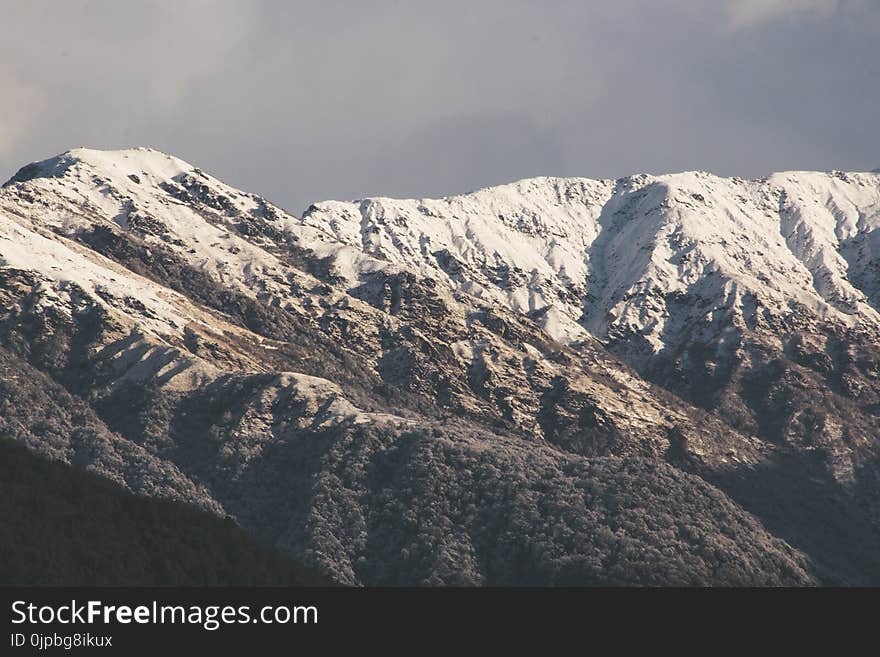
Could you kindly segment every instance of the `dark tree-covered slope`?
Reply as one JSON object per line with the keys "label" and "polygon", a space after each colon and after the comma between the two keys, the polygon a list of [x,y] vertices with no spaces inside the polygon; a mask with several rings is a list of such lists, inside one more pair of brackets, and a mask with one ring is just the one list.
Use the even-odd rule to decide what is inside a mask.
{"label": "dark tree-covered slope", "polygon": [[183,503],[137,496],[103,477],[41,457],[13,440],[0,440],[0,586],[33,585],[62,586],[97,585],[153,586],[252,585],[274,586],[329,585],[330,581],[283,554],[255,541],[229,520],[224,520]]}

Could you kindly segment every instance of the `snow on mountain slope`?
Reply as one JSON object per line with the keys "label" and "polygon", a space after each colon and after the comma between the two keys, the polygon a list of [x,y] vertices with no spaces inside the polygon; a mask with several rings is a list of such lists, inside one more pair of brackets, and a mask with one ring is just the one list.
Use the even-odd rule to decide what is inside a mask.
{"label": "snow on mountain slope", "polygon": [[[368,312],[366,304],[346,294],[350,289],[363,287],[364,279],[377,272],[399,272],[401,267],[373,257],[301,222],[258,196],[236,190],[179,159],[151,149],[143,148],[119,151],[72,150],[60,156],[24,167],[0,191],[0,212],[18,216],[23,224],[84,241],[91,247],[109,234],[129,234],[157,248],[157,259],[167,254],[225,288],[231,289],[261,303],[281,307],[316,321],[330,306],[341,303],[349,313]],[[464,311],[446,290],[438,290],[451,310],[462,318]]]}
{"label": "snow on mountain slope", "polygon": [[880,455],[878,363],[877,343],[880,338],[880,175],[874,173],[784,172],[758,180],[718,177],[702,171],[657,176],[639,175],[614,181],[538,178],[439,200],[370,199],[347,203],[319,203],[308,209],[302,221],[372,255],[400,263],[543,322],[546,331],[577,346],[585,330],[651,381],[720,416],[735,428],[818,457],[836,480],[854,486]]}
{"label": "snow on mountain slope", "polygon": [[[501,303],[532,318],[553,337],[573,342],[594,336],[604,341],[641,340],[655,353],[718,331],[721,323],[753,327],[795,314],[813,321],[877,327],[880,317],[873,306],[880,291],[875,272],[880,206],[880,175],[790,172],[755,181],[722,178],[700,172],[606,180],[535,178],[445,199],[400,200],[381,198],[350,202],[329,201],[311,206],[300,221],[255,195],[237,191],[185,162],[150,149],[110,152],[81,149],[26,167],[7,184],[19,209],[24,205],[46,228],[67,231],[93,228],[96,221],[110,222],[171,248],[224,285],[232,285],[249,295],[299,305],[300,298],[289,290],[314,284],[288,265],[290,248],[306,249],[352,290],[375,271],[415,270],[489,303]],[[27,206],[31,194],[42,207]]]}
{"label": "snow on mountain slope", "polygon": [[781,229],[789,247],[810,270],[816,288],[832,304],[849,313],[865,313],[864,302],[877,309],[878,280],[876,274],[877,259],[876,242],[880,225],[880,175],[872,174],[790,172],[771,176],[769,182],[778,195]]}
{"label": "snow on mountain slope", "polygon": [[[377,421],[395,414],[462,413],[578,451],[658,453],[666,449],[672,429],[691,424],[691,409],[665,399],[604,352],[571,318],[566,321],[582,335],[579,353],[565,353],[534,324],[495,304],[412,273],[410,263],[394,263],[337,239],[324,226],[310,227],[256,196],[239,192],[176,158],[146,148],[111,153],[79,149],[21,170],[0,192],[0,212],[11,219],[0,223],[11,239],[0,241],[5,267],[40,274],[42,296],[80,291],[115,317],[119,328],[107,330],[88,358],[107,376],[99,384],[109,391],[128,381],[192,391],[229,372],[293,371],[344,386],[344,391],[321,387],[321,404],[305,403],[312,386],[299,386],[309,418],[321,413],[332,419]],[[712,444],[694,433],[690,444],[695,453],[723,462],[755,459],[755,448],[747,438],[733,434]],[[576,258],[560,252],[556,257],[577,266]],[[358,409],[363,405],[376,409],[370,416]],[[571,218],[572,231],[581,223]]]}
{"label": "snow on mountain slope", "polygon": [[212,334],[219,330],[236,331],[220,319],[194,306],[183,296],[129,271],[118,264],[78,244],[33,225],[12,213],[0,214],[0,264],[4,270],[26,272],[34,284],[25,299],[4,296],[4,303],[29,305],[29,311],[39,316],[48,313],[59,316],[61,321],[74,322],[83,315],[98,309],[106,315],[106,326],[111,327],[99,352],[109,371],[115,372],[115,382],[156,380],[172,388],[190,389],[218,375],[217,367],[179,348],[186,330]]}
{"label": "snow on mountain slope", "polygon": [[[25,226],[8,214],[0,217],[0,256],[4,267],[26,269],[40,273],[47,280],[57,280],[62,283],[60,290],[69,291],[76,288],[84,290],[111,307],[118,305],[126,307],[139,315],[144,326],[159,335],[166,333],[182,333],[184,325],[194,318],[183,315],[171,292],[142,279],[134,278],[120,266],[69,240],[60,240],[52,234],[46,235],[37,228]],[[46,295],[57,298],[57,292],[47,288]],[[63,308],[71,304],[67,303],[59,306]]]}
{"label": "snow on mountain slope", "polygon": [[[283,223],[269,208],[265,217],[255,197],[231,189],[179,159],[148,149],[138,149],[110,152],[76,148],[56,158],[24,167],[7,185],[7,192],[15,195],[18,206],[26,208],[28,217],[51,229],[58,229],[68,233],[75,230],[90,229],[103,222],[116,224],[125,231],[134,230],[146,235],[149,240],[168,244],[186,252],[189,260],[221,282],[242,283],[242,290],[250,290],[249,279],[261,275],[267,280],[279,279],[281,266],[273,257],[240,237],[226,213],[236,211],[259,219],[268,229],[283,230]],[[192,193],[199,193],[207,202],[207,210],[214,210],[208,220],[187,202]]]}
{"label": "snow on mountain slope", "polygon": [[315,204],[299,220],[257,196],[235,190],[185,162],[150,149],[109,152],[80,149],[23,168],[0,192],[0,210],[38,228],[69,235],[93,232],[101,225],[139,235],[226,287],[318,320],[327,301],[360,308],[358,300],[388,294],[386,277],[410,270],[447,284],[434,290],[462,323],[467,312],[450,288],[492,306],[500,304],[531,318],[553,338],[576,344],[595,336],[638,367],[660,353],[673,354],[690,342],[716,342],[719,350],[737,348],[723,337],[726,331],[762,333],[772,341],[780,329],[830,324],[874,332],[880,327],[878,269],[880,206],[880,174],[788,172],[751,182],[699,172],[605,180],[535,178],[445,199],[399,200],[384,198]]}
{"label": "snow on mountain slope", "polygon": [[314,205],[305,213],[302,222],[332,235],[337,239],[385,261],[398,262],[435,277],[488,302],[500,302],[517,311],[532,314],[553,336],[574,340],[585,337],[585,330],[578,324],[590,263],[590,248],[599,233],[599,213],[614,191],[609,181],[534,179],[479,191],[469,195],[436,200],[371,199],[353,203],[327,202]]}
{"label": "snow on mountain slope", "polygon": [[[108,152],[79,149],[24,168],[0,190],[0,350],[10,371],[35,372],[87,406],[94,415],[69,417],[59,402],[55,428],[17,403],[6,403],[3,430],[13,428],[29,445],[106,472],[133,488],[154,494],[156,476],[143,483],[121,453],[144,454],[156,472],[172,472],[175,490],[223,512],[346,581],[389,581],[400,558],[398,535],[388,538],[388,501],[425,504],[424,514],[469,507],[470,475],[494,488],[498,464],[509,463],[518,481],[567,486],[557,471],[529,464],[582,464],[609,457],[608,473],[585,474],[588,487],[608,474],[610,491],[631,485],[692,490],[692,475],[728,491],[738,504],[820,560],[832,580],[860,578],[877,567],[871,541],[880,522],[876,491],[880,453],[880,364],[877,267],[880,175],[790,172],[755,181],[719,178],[702,172],[603,180],[537,178],[439,200],[372,200],[318,203],[298,219],[257,196],[234,189],[179,159],[148,149]],[[497,542],[481,533],[494,492],[482,498],[468,522],[450,521],[454,559],[431,541],[412,577],[481,580]],[[859,541],[829,547],[815,512]],[[504,536],[526,545],[543,521],[529,520]],[[70,429],[83,421],[104,424],[97,442]],[[414,518],[413,537],[438,536],[435,523]],[[573,523],[584,518],[583,494],[574,492]],[[579,539],[559,552],[564,562],[588,544]],[[507,517],[522,507],[506,502],[492,513]],[[683,492],[670,518],[696,499]]]}
{"label": "snow on mountain slope", "polygon": [[[311,206],[302,221],[372,255],[417,268],[464,290],[547,320],[548,329],[559,337],[578,339],[580,326],[602,340],[618,340],[637,334],[655,351],[677,348],[684,340],[718,328],[718,320],[751,325],[765,318],[806,312],[813,320],[877,326],[880,318],[870,302],[879,290],[867,273],[872,265],[872,233],[880,216],[880,176],[875,174],[787,173],[756,181],[720,178],[700,171],[662,176],[641,175],[614,181],[538,178],[439,200],[370,199],[348,203],[326,202]],[[684,296],[694,301],[683,313],[680,302]]]}

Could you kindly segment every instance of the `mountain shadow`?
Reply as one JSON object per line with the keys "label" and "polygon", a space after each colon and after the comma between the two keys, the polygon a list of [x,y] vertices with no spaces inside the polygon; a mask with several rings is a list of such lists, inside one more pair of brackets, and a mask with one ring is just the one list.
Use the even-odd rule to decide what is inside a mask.
{"label": "mountain shadow", "polygon": [[332,582],[279,552],[251,539],[230,520],[224,520],[179,502],[135,496],[112,481],[80,469],[39,457],[15,441],[0,437],[0,562],[0,586],[327,586]]}

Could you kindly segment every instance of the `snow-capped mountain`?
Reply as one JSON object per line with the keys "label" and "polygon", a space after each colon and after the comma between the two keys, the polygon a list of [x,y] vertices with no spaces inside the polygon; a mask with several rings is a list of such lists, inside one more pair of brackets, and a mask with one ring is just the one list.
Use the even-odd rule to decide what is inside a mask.
{"label": "snow-capped mountain", "polygon": [[[78,149],[21,169],[0,191],[0,352],[9,384],[2,388],[0,430],[55,458],[98,471],[141,493],[180,498],[222,515],[345,583],[736,582],[874,581],[880,574],[876,552],[863,546],[877,537],[880,374],[873,245],[880,220],[880,175],[787,173],[752,182],[693,173],[616,180],[532,179],[441,200],[324,201],[297,218],[260,197],[234,189],[184,161],[146,148],[114,152]],[[828,525],[856,540],[828,545]]]}
{"label": "snow-capped mountain", "polygon": [[[661,176],[642,175],[616,180],[537,178],[439,200],[370,199],[347,203],[327,202],[310,206],[302,221],[374,256],[405,265],[454,287],[532,317],[553,337],[576,344],[588,333],[648,378],[702,406],[717,411],[734,426],[776,440],[807,442],[824,451],[837,478],[852,477],[852,450],[868,449],[876,456],[876,440],[864,441],[863,434],[875,435],[876,389],[873,351],[880,335],[878,252],[880,217],[880,174],[788,172],[753,181],[691,172]],[[786,401],[782,408],[757,408],[766,402],[747,389],[768,363],[793,362],[808,366],[799,376],[824,397],[820,414],[790,400],[798,392],[778,392]],[[760,416],[779,415],[770,425]],[[864,425],[852,418],[868,415]]]}
{"label": "snow-capped mountain", "polygon": [[[273,357],[290,335],[318,332],[325,339],[340,340],[366,373],[349,382],[366,399],[377,385],[402,384],[433,406],[441,396],[445,407],[544,437],[542,396],[555,378],[572,378],[567,388],[579,394],[606,396],[610,385],[622,402],[605,404],[604,412],[632,436],[631,447],[636,453],[663,451],[672,420],[664,419],[663,402],[646,403],[653,392],[592,342],[580,345],[573,362],[559,367],[559,344],[516,313],[426,278],[407,266],[395,264],[339,241],[321,228],[313,228],[257,197],[239,192],[180,160],[152,150],[113,152],[77,150],[21,170],[0,196],[0,209],[9,219],[2,227],[0,254],[8,267],[40,275],[39,304],[52,304],[71,317],[84,294],[123,326],[112,342],[120,380],[158,377],[164,387],[189,390],[229,369],[263,371],[274,369],[248,350],[227,346],[222,357],[201,351],[197,359],[187,344],[194,340],[255,342]],[[310,375],[321,376],[339,355],[336,348],[304,353],[295,366]],[[122,340],[122,332],[137,333],[137,340]]]}
{"label": "snow-capped mountain", "polygon": [[[541,318],[546,330],[558,338],[577,340],[586,331],[603,341],[638,333],[655,352],[673,349],[720,321],[759,325],[765,317],[787,317],[795,313],[817,320],[878,326],[876,305],[878,285],[871,275],[880,216],[880,177],[876,174],[789,172],[754,181],[720,178],[701,171],[655,177],[644,175],[616,180],[535,178],[445,199],[400,200],[381,198],[345,203],[327,202],[310,206],[302,221],[370,255],[414,268],[469,293]],[[684,297],[701,300],[700,307],[679,308]]]}

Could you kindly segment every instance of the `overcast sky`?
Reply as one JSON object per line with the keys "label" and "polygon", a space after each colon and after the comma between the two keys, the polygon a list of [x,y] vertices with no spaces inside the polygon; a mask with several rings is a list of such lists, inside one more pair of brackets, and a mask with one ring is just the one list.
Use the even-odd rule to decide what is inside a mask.
{"label": "overcast sky", "polygon": [[759,176],[779,169],[872,169],[880,166],[880,1],[876,0],[491,0],[256,2],[166,0],[162,2],[0,0],[0,178],[5,179],[23,164],[78,146],[110,148],[145,145],[173,153],[234,185],[264,195],[297,213],[316,200],[370,196],[437,196],[535,175],[617,177],[631,173],[702,169],[725,175]]}

